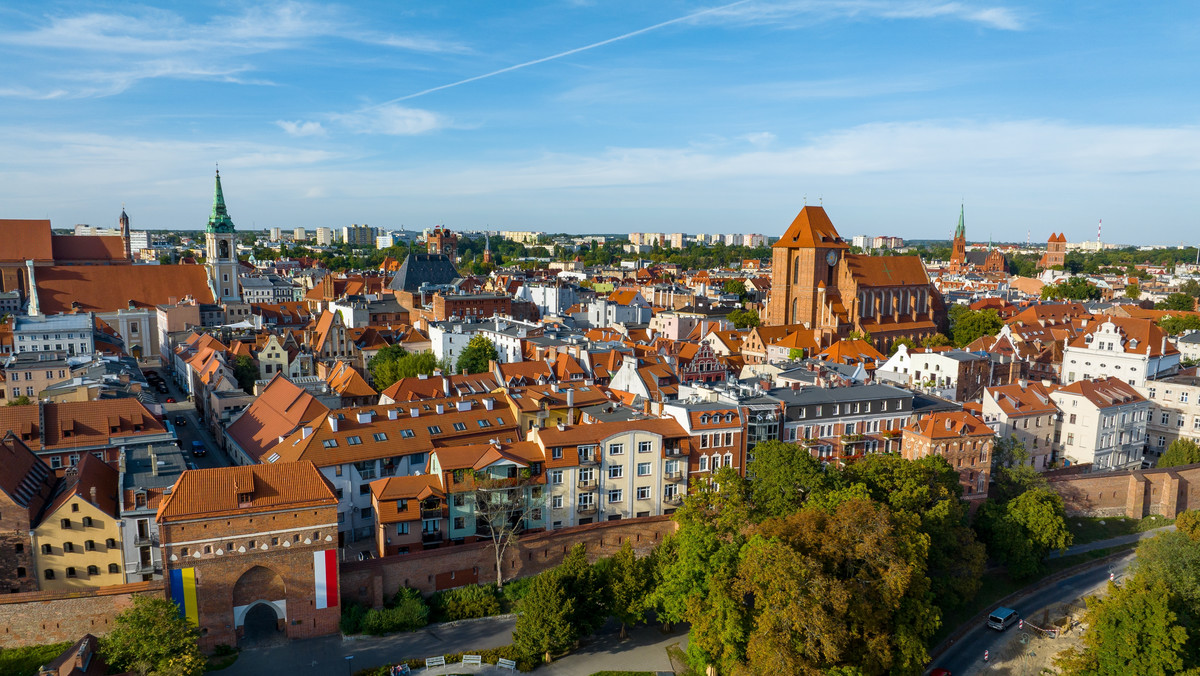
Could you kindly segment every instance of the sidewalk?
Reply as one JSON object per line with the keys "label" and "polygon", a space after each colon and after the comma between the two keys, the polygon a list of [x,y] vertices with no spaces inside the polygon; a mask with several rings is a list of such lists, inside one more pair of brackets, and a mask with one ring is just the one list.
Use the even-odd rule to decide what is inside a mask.
{"label": "sidewalk", "polygon": [[1051,552],[1047,558],[1051,559],[1083,553],[1137,542],[1141,540],[1150,538],[1162,533],[1175,530],[1176,526],[1173,524],[1150,530],[1087,543],[1068,547],[1061,555],[1057,552]]}

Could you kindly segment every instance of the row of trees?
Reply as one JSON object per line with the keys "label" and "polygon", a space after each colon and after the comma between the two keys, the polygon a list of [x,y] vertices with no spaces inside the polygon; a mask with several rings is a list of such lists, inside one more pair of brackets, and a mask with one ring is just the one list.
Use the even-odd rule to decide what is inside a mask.
{"label": "row of trees", "polygon": [[469,341],[467,347],[461,351],[456,362],[452,364],[448,357],[439,361],[431,351],[411,353],[398,345],[388,346],[378,351],[367,363],[376,389],[382,390],[403,378],[432,374],[436,368],[447,374],[464,372],[472,374],[487,371],[489,362],[498,360],[498,353],[493,342],[484,335],[475,335]]}

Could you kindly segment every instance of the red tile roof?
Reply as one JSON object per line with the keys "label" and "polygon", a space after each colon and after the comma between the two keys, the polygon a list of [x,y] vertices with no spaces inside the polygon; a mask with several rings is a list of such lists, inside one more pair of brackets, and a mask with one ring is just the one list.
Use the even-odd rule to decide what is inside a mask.
{"label": "red tile roof", "polygon": [[20,436],[36,452],[47,450],[66,450],[82,446],[105,446],[113,436],[130,436],[165,433],[165,426],[137,398],[119,398],[79,402],[41,403],[36,405],[0,407],[0,429],[8,429]]}
{"label": "red tile roof", "polygon": [[127,309],[131,301],[138,308],[152,308],[189,295],[201,303],[213,303],[213,297],[208,285],[207,271],[203,266],[175,265],[138,265],[82,266],[57,266],[38,268],[35,273],[41,310],[47,314],[72,313],[72,303],[78,303],[78,310],[103,312]]}
{"label": "red tile roof", "polygon": [[53,258],[53,250],[51,242],[51,226],[49,220],[0,219],[0,240],[5,244],[0,249],[0,261],[24,263],[25,259],[37,262],[51,262]]}
{"label": "red tile roof", "polygon": [[823,207],[805,206],[782,236],[773,246],[784,248],[811,247],[836,248],[848,248],[849,246],[838,234]]}
{"label": "red tile roof", "polygon": [[450,394],[466,394],[490,392],[498,388],[498,384],[492,374],[486,372],[477,374],[464,374],[448,376],[442,376],[402,378],[385,389],[381,394],[381,398],[386,397],[395,402],[401,402],[428,399],[445,396],[446,381],[448,377]]}
{"label": "red tile roof", "polygon": [[1103,379],[1079,381],[1067,386],[1054,388],[1051,392],[1059,392],[1083,396],[1099,408],[1105,408],[1117,405],[1145,400],[1139,392],[1132,386],[1118,378],[1112,376]]}
{"label": "red tile roof", "polygon": [[120,236],[90,236],[52,235],[51,240],[53,256],[57,265],[66,265],[73,261],[110,261],[127,264],[128,260],[125,256],[124,241]]}
{"label": "red tile roof", "polygon": [[35,519],[52,494],[56,477],[47,465],[31,451],[29,447],[10,431],[0,439],[0,465],[4,468],[0,475],[0,488],[14,504],[27,510],[30,524]]}
{"label": "red tile roof", "polygon": [[86,453],[81,456],[79,463],[66,470],[61,487],[43,513],[43,521],[50,519],[53,514],[73,498],[77,498],[94,506],[105,514],[114,518],[119,517],[119,472],[114,468],[90,453]]}
{"label": "red tile roof", "polygon": [[905,430],[929,439],[941,439],[965,436],[994,435],[993,431],[983,420],[972,414],[962,411],[951,411],[947,412],[936,412],[908,426]]}
{"label": "red tile roof", "polygon": [[845,261],[850,271],[860,286],[906,286],[911,285],[922,286],[930,283],[921,259],[917,256],[874,256],[859,254],[846,254]]}
{"label": "red tile roof", "polygon": [[261,393],[227,429],[227,434],[254,460],[261,461],[264,454],[278,443],[279,437],[289,435],[304,422],[323,420],[330,410],[304,389],[294,384],[277,373]]}
{"label": "red tile roof", "polygon": [[[310,462],[266,464],[191,470],[185,471],[176,482],[170,494],[161,503],[157,515],[159,522],[197,518],[205,518],[287,508],[298,509],[325,506],[336,508],[338,500],[332,486]],[[250,503],[239,502],[239,495],[251,494]]]}

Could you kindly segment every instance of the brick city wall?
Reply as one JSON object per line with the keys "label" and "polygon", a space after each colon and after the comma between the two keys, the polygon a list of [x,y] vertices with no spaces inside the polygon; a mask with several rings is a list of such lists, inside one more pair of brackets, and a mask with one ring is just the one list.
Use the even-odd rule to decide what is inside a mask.
{"label": "brick city wall", "polygon": [[34,592],[0,595],[0,647],[7,648],[77,640],[86,632],[99,636],[108,633],[112,628],[116,615],[130,605],[135,595],[166,596],[165,582],[155,581],[111,586],[82,591],[56,592]]}
{"label": "brick city wall", "polygon": [[[379,607],[401,587],[412,587],[428,593],[438,590],[495,580],[495,558],[490,543],[482,542],[392,556],[360,562],[342,562],[341,567],[341,592],[344,600]],[[591,561],[615,553],[630,539],[637,554],[645,555],[668,534],[674,532],[677,525],[667,516],[596,523],[522,537],[506,554],[504,568],[506,580],[534,575],[559,564],[568,550],[577,543],[584,543]]]}
{"label": "brick city wall", "polygon": [[1079,475],[1050,479],[1050,486],[1063,497],[1067,513],[1071,515],[1096,516],[1125,516],[1131,518],[1140,518],[1155,513],[1172,519],[1184,510],[1200,508],[1200,464],[1181,467],[1106,473],[1095,475]]}

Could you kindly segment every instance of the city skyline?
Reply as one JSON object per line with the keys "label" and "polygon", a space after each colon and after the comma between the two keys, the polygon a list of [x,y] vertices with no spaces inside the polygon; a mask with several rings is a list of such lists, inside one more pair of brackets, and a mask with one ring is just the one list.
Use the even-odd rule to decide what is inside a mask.
{"label": "city skyline", "polygon": [[559,2],[519,8],[338,6],[294,2],[164,9],[143,6],[118,10],[78,3],[49,3],[35,11],[4,8],[0,44],[7,66],[0,123],[9,218],[51,218],[56,227],[109,226],[125,202],[136,228],[194,229],[204,224],[214,163],[222,165],[231,216],[239,228],[340,226],[351,222],[417,230],[440,223],[462,230],[543,230],[549,232],[758,232],[777,237],[805,203],[825,205],[844,233],[947,239],[965,201],[968,239],[1044,242],[1049,233],[1065,231],[1070,242],[1094,239],[1097,219],[1104,218],[1105,241],[1177,245],[1195,229],[1199,139],[1194,83],[1196,8],[1178,2],[1133,9],[1116,5],[1052,9],[1019,3],[746,0],[733,3],[664,2],[651,5]]}

